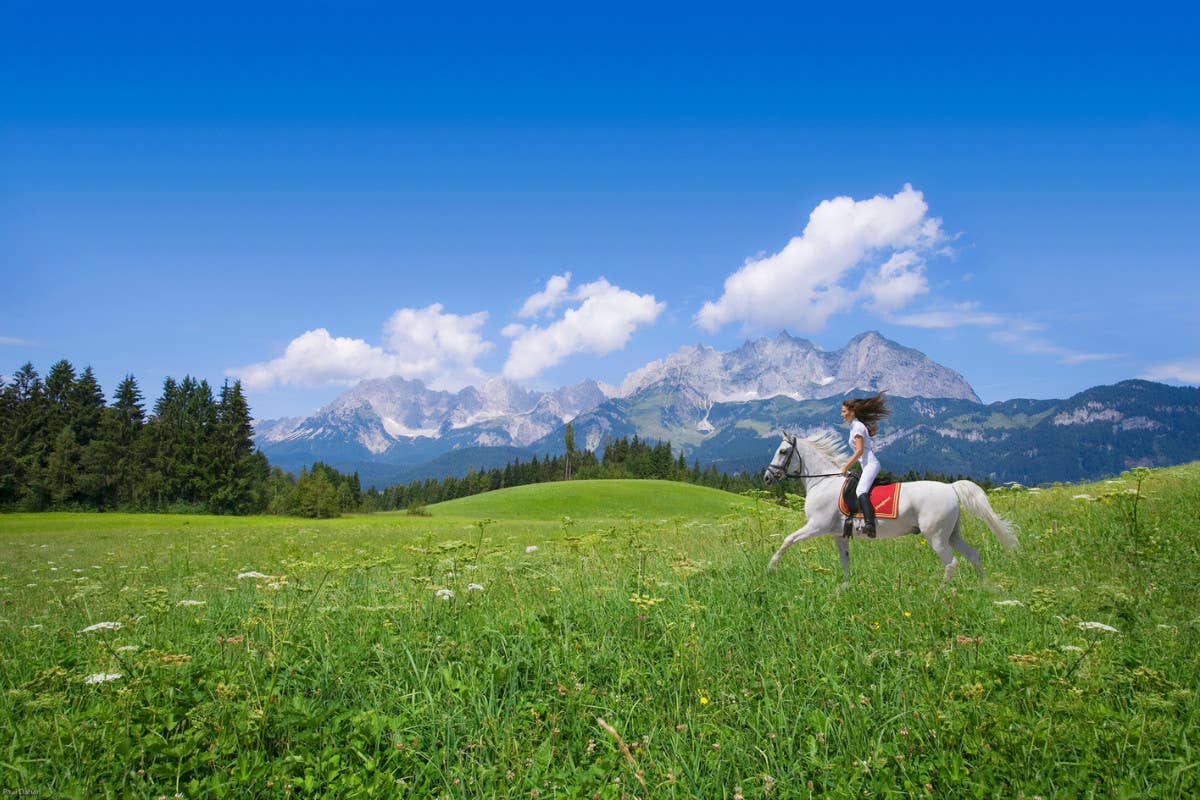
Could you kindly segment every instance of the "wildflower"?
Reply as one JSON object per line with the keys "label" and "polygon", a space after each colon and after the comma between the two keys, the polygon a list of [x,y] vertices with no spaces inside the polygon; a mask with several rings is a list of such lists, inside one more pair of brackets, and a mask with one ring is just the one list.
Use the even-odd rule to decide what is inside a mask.
{"label": "wildflower", "polygon": [[664,602],[664,598],[658,597],[653,597],[644,594],[632,593],[629,599],[630,602],[642,609],[647,609]]}
{"label": "wildflower", "polygon": [[699,701],[701,705],[707,705],[710,701],[707,696],[701,695]]}
{"label": "wildflower", "polygon": [[1077,500],[1090,501],[1096,499],[1092,496],[1087,494],[1079,494],[1072,497],[1073,500]]}
{"label": "wildflower", "polygon": [[1068,652],[1083,652],[1083,648],[1073,645],[1064,645],[1061,649]]}
{"label": "wildflower", "polygon": [[122,677],[122,673],[97,673],[90,675],[85,679],[85,683],[90,684],[95,684],[107,682],[119,679]]}
{"label": "wildflower", "polygon": [[101,630],[116,630],[121,628],[122,626],[120,622],[99,622],[80,630],[79,633],[91,632]]}
{"label": "wildflower", "polygon": [[903,616],[907,618],[911,617],[912,616],[911,611],[905,611],[903,612]]}
{"label": "wildflower", "polygon": [[116,652],[135,652],[139,650],[139,647],[135,645],[127,645],[116,648]]}
{"label": "wildflower", "polygon": [[877,621],[873,621],[869,624],[872,629],[877,631],[880,630],[880,623]]}
{"label": "wildflower", "polygon": [[479,591],[483,591],[484,587],[480,584],[476,583],[469,583],[467,587],[467,592]]}
{"label": "wildflower", "polygon": [[1014,599],[1009,599],[1005,600],[993,601],[993,605],[998,606],[1022,606],[1024,605],[1022,601]]}
{"label": "wildflower", "polygon": [[194,600],[187,599],[181,600],[177,603],[177,606],[203,606],[207,604],[206,601]]}
{"label": "wildflower", "polygon": [[1096,622],[1078,622],[1078,627],[1083,630],[1099,630],[1114,633],[1120,633],[1117,629],[1104,623]]}
{"label": "wildflower", "polygon": [[538,549],[538,545],[530,545],[525,548],[525,551],[527,554],[536,552]]}
{"label": "wildflower", "polygon": [[435,596],[440,599],[445,600],[449,600],[454,597],[454,593],[451,589],[447,588],[443,588],[436,591]]}
{"label": "wildflower", "polygon": [[249,571],[238,574],[237,578],[238,580],[247,579],[272,579],[273,576],[271,576],[255,571]]}

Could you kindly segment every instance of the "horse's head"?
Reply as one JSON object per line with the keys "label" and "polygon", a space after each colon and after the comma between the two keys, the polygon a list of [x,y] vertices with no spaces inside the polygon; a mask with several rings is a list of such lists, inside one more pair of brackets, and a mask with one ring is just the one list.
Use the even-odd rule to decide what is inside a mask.
{"label": "horse's head", "polygon": [[797,441],[795,436],[790,436],[785,431],[772,459],[765,472],[763,478],[765,484],[771,486],[783,478],[791,474],[795,474],[793,470],[793,462],[799,467],[800,459],[797,448]]}

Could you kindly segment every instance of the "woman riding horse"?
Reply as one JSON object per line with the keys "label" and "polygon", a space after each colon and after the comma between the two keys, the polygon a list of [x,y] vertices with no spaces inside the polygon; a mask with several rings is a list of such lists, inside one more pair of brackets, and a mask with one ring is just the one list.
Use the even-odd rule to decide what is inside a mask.
{"label": "woman riding horse", "polygon": [[849,423],[849,443],[854,453],[841,469],[842,474],[846,476],[855,462],[862,462],[862,472],[856,490],[860,509],[864,518],[864,531],[873,538],[876,533],[876,521],[875,510],[870,500],[870,491],[882,467],[869,441],[878,433],[878,420],[891,415],[881,392],[872,397],[847,399],[841,406],[842,419]]}

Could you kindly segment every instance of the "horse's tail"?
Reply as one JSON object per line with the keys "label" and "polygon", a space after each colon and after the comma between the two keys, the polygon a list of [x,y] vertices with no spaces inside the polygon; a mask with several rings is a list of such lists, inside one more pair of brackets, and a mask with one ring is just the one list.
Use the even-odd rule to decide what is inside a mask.
{"label": "horse's tail", "polygon": [[961,480],[950,484],[961,502],[974,516],[980,519],[988,526],[1004,547],[1011,549],[1018,547],[1018,540],[1015,534],[1015,526],[998,515],[991,506],[983,489],[973,482],[966,480]]}

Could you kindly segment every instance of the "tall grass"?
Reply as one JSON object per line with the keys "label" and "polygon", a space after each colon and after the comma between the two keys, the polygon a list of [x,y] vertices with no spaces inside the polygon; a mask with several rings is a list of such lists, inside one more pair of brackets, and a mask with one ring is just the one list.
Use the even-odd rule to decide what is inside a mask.
{"label": "tall grass", "polygon": [[[1137,480],[994,494],[992,503],[1020,526],[1022,549],[1009,554],[973,519],[963,533],[981,549],[989,580],[981,584],[968,569],[946,587],[939,562],[917,537],[852,545],[853,583],[841,592],[835,548],[825,539],[796,546],[769,578],[763,569],[782,536],[802,522],[798,513],[725,496],[720,513],[687,492],[651,514],[628,486],[606,500],[603,485],[522,520],[505,492],[435,509],[432,518],[381,515],[321,522],[106,515],[0,516],[1,789],[67,797],[766,797],[1185,797],[1197,791],[1197,682],[1198,466],[1150,472]],[[646,485],[660,500],[675,488]]]}

